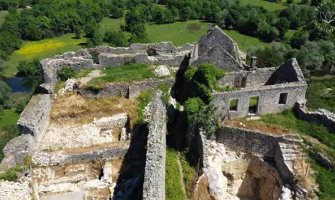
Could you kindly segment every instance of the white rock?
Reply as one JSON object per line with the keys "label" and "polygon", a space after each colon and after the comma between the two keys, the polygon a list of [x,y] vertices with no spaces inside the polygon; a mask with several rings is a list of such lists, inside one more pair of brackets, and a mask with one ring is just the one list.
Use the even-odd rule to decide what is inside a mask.
{"label": "white rock", "polygon": [[73,90],[73,88],[74,84],[78,81],[75,79],[68,79],[65,83],[65,84],[64,88],[63,88],[59,90],[59,94],[61,94],[61,95],[66,93],[67,92],[72,92]]}
{"label": "white rock", "polygon": [[154,72],[155,72],[156,76],[159,77],[166,77],[171,75],[170,71],[167,66],[163,65],[161,65],[157,67]]}

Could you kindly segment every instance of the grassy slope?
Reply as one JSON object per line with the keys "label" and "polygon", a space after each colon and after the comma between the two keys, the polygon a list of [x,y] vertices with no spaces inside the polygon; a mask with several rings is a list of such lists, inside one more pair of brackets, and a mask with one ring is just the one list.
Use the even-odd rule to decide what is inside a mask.
{"label": "grassy slope", "polygon": [[[311,145],[318,151],[325,153],[331,160],[335,160],[335,143],[334,145],[335,138],[335,134],[330,132],[323,126],[311,123],[301,120],[297,119],[294,115],[292,111],[286,111],[280,114],[272,114],[263,116],[261,120],[267,123],[279,125],[305,136],[305,140]],[[320,187],[320,191],[319,198],[322,200],[329,200],[334,198],[335,194],[335,173],[322,167],[316,163],[312,161],[312,166],[316,174],[317,181]],[[312,142],[314,141],[308,138],[311,137],[317,139],[320,143]]]}
{"label": "grassy slope", "polygon": [[4,23],[5,19],[6,15],[7,17],[8,11],[0,11],[0,26]]}
{"label": "grassy slope", "polygon": [[62,36],[49,39],[46,39],[38,41],[24,41],[20,49],[16,51],[12,54],[7,62],[6,61],[7,68],[4,72],[4,76],[10,76],[14,75],[17,71],[16,67],[20,61],[30,61],[36,58],[41,59],[50,57],[59,54],[69,51],[74,51],[83,47],[79,44],[86,42],[86,38],[78,39],[73,38],[74,34],[67,34]]}
{"label": "grassy slope", "polygon": [[235,41],[238,43],[240,50],[245,51],[250,48],[254,46],[264,46],[268,44],[266,43],[261,41],[260,39],[253,37],[245,35],[242,34],[237,31],[233,30],[225,30],[224,32],[229,36]]}

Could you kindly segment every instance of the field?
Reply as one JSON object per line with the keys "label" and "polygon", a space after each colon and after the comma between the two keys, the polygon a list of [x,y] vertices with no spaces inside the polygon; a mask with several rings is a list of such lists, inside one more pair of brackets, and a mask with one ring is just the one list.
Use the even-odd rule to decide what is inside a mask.
{"label": "field", "polygon": [[287,7],[283,4],[285,3],[275,3],[264,0],[255,0],[249,1],[251,0],[240,0],[241,5],[252,5],[262,7],[267,10],[270,11],[276,11],[285,9]]}
{"label": "field", "polygon": [[147,24],[146,27],[147,34],[150,41],[150,42],[171,41],[177,46],[180,46],[186,43],[192,43],[196,41],[202,36],[207,33],[208,27],[209,29],[209,24],[207,23],[201,22],[197,20],[191,20],[193,21],[181,22],[177,22],[170,24],[164,24],[160,25],[154,24]]}
{"label": "field", "polygon": [[224,30],[225,33],[235,41],[236,41],[238,45],[240,50],[245,51],[254,46],[264,46],[268,44],[266,43],[261,41],[260,39],[253,37],[245,35],[242,34],[237,31],[233,30]]}
{"label": "field", "polygon": [[2,116],[0,116],[0,130],[6,126],[11,125],[16,123],[19,117],[19,116],[20,115],[15,112],[11,110],[5,110]]}
{"label": "field", "polygon": [[317,77],[312,77],[308,84],[307,97],[307,107],[314,110],[320,108],[324,108],[332,112],[335,112],[335,77],[333,76],[327,75],[329,76]]}
{"label": "field", "polygon": [[8,11],[0,11],[0,26],[4,23],[5,19],[6,15],[7,17]]}
{"label": "field", "polygon": [[78,50],[82,48],[81,44],[87,41],[85,38],[78,39],[74,39],[74,34],[66,34],[66,35],[49,39],[46,39],[38,41],[24,41],[20,49],[14,52],[6,63],[7,68],[4,72],[4,76],[13,76],[17,72],[16,68],[19,62],[24,61],[31,61],[35,58],[41,59],[50,57],[59,54],[69,51],[73,51]]}
{"label": "field", "polygon": [[17,131],[13,130],[12,126],[16,123],[19,117],[19,114],[12,110],[5,110],[3,114],[0,117],[0,150],[1,148],[0,155],[0,161],[2,160],[4,155],[3,154],[2,149],[4,148],[8,141],[9,141],[18,135]]}

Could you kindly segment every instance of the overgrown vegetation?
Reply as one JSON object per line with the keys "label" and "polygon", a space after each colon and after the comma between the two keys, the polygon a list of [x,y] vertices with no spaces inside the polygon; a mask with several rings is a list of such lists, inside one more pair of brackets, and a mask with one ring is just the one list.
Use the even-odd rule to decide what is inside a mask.
{"label": "overgrown vegetation", "polygon": [[[335,141],[335,134],[330,132],[328,129],[321,125],[297,119],[292,111],[288,110],[280,114],[272,114],[263,116],[261,120],[267,123],[279,125],[289,129],[294,132],[304,135],[305,142],[310,148],[310,153],[311,150],[321,152],[327,155],[328,158],[334,162],[335,162],[335,146],[333,141]],[[319,194],[319,199],[326,200],[334,199],[333,198],[335,195],[335,172],[327,169],[321,166],[316,162],[312,161],[312,166],[316,174],[317,181],[319,185],[320,190]],[[317,143],[309,139],[309,136],[318,140],[321,143]],[[310,154],[312,159],[313,159],[313,154]]]}
{"label": "overgrown vegetation", "polygon": [[62,81],[65,81],[69,79],[70,78],[74,77],[76,73],[75,70],[69,67],[63,67],[61,70],[57,71],[58,78]]}
{"label": "overgrown vegetation", "polygon": [[197,174],[196,170],[192,167],[188,159],[187,154],[190,152],[183,152],[179,154],[179,158],[181,163],[183,174],[183,179],[187,195],[188,199],[192,199],[193,194],[193,190],[197,179]]}
{"label": "overgrown vegetation", "polygon": [[12,181],[13,182],[17,180],[20,174],[26,167],[27,166],[16,165],[18,166],[9,169],[5,172],[0,174],[0,180]]}
{"label": "overgrown vegetation", "polygon": [[111,82],[127,82],[136,81],[144,79],[153,78],[155,77],[155,75],[152,68],[148,65],[142,64],[133,63],[124,65],[120,66],[114,67],[109,67],[101,72],[105,75],[104,76],[97,78],[94,79],[89,82],[88,85],[96,88],[100,88]]}
{"label": "overgrown vegetation", "polygon": [[138,103],[137,107],[138,119],[137,118],[138,124],[143,124],[145,121],[144,109],[148,104],[153,97],[154,93],[154,91],[152,90],[146,90],[141,92],[138,98]]}
{"label": "overgrown vegetation", "polygon": [[179,172],[179,169],[177,161],[177,152],[169,148],[167,148],[166,155],[166,174],[165,174],[166,198],[168,200],[184,200],[185,198],[184,191],[183,193],[181,182],[181,176]]}
{"label": "overgrown vegetation", "polygon": [[186,111],[188,120],[191,126],[195,130],[199,128],[203,128],[205,132],[209,135],[213,134],[216,130],[218,126],[218,122],[216,117],[214,113],[215,109],[213,103],[212,104],[213,97],[212,93],[216,90],[223,89],[219,87],[218,80],[220,78],[224,75],[224,72],[216,67],[215,65],[207,64],[203,64],[198,67],[194,67],[190,66],[184,73],[180,72],[178,73],[175,88],[181,96],[177,97],[178,101],[184,102],[185,110]]}

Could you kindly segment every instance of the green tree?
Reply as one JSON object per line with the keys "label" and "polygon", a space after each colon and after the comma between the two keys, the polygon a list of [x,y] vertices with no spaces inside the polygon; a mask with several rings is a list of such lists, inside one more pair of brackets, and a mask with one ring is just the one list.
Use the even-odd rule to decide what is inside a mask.
{"label": "green tree", "polygon": [[2,104],[9,99],[9,98],[11,91],[10,87],[4,82],[5,81],[0,80],[0,104],[2,108]]}
{"label": "green tree", "polygon": [[123,32],[119,31],[120,32],[113,31],[109,31],[105,33],[104,38],[104,42],[108,43],[111,46],[117,47],[121,47],[128,46],[128,43],[127,38]]}

